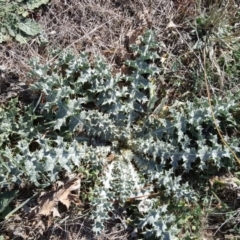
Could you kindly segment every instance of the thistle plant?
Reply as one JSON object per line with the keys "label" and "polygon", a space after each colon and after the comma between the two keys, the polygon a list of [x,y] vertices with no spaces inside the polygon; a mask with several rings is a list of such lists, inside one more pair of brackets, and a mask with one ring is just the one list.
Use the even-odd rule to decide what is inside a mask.
{"label": "thistle plant", "polygon": [[[141,234],[147,238],[168,239],[174,239],[178,232],[175,222],[174,214],[168,211],[168,203],[162,204],[159,199],[170,199],[171,203],[196,201],[198,197],[187,181],[181,177],[191,171],[203,171],[210,166],[223,167],[226,159],[233,165],[231,155],[228,149],[223,146],[219,140],[215,129],[207,99],[203,98],[170,107],[168,114],[160,114],[163,110],[163,101],[158,100],[156,89],[158,83],[148,80],[161,73],[161,68],[158,64],[159,55],[156,50],[162,47],[156,42],[152,31],[148,31],[139,39],[140,43],[132,46],[134,60],[125,61],[125,65],[131,69],[131,75],[112,74],[111,68],[105,63],[103,58],[97,58],[93,64],[89,62],[87,54],[83,53],[77,57],[70,52],[62,52],[55,61],[43,66],[36,59],[32,63],[32,75],[37,81],[32,86],[32,90],[41,92],[40,100],[34,108],[34,115],[42,121],[32,126],[37,130],[27,139],[23,139],[12,149],[7,147],[4,155],[6,167],[1,175],[7,183],[15,170],[13,181],[23,181],[27,178],[37,185],[45,185],[58,180],[60,170],[75,172],[84,169],[89,172],[97,170],[97,180],[91,183],[91,193],[93,197],[90,201],[92,208],[93,229],[97,234],[103,231],[108,220],[120,219],[127,228],[129,221],[121,217],[121,213],[117,209],[125,209],[133,203],[139,208],[132,207],[132,211],[128,217]],[[213,103],[213,110],[221,130],[226,133],[225,124],[233,128],[237,125],[233,113],[240,110],[234,99],[227,101],[220,98]],[[33,151],[29,150],[29,139],[37,143],[37,147]],[[231,146],[235,151],[239,151],[236,141],[232,141]]]}

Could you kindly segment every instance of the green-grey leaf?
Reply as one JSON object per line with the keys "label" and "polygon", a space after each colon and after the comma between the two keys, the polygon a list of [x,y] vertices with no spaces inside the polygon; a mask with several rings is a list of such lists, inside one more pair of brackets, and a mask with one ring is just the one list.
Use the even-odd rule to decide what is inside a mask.
{"label": "green-grey leaf", "polygon": [[[23,44],[27,43],[27,42],[26,38],[19,34],[18,33],[15,37],[15,38],[19,43]],[[1,41],[0,40],[0,42],[1,42]]]}
{"label": "green-grey leaf", "polygon": [[0,33],[0,43],[4,42],[9,40],[11,38],[9,36],[1,32]]}
{"label": "green-grey leaf", "polygon": [[27,4],[28,8],[28,9],[32,10],[37,8],[41,6],[42,4],[46,4],[50,1],[48,0],[30,0],[30,2],[29,0]]}
{"label": "green-grey leaf", "polygon": [[40,33],[41,30],[37,22],[36,22],[28,19],[23,22],[21,22],[18,24],[18,28],[22,31],[28,35],[33,36],[37,35],[36,34]]}
{"label": "green-grey leaf", "polygon": [[13,37],[15,37],[16,34],[13,28],[12,27],[8,25],[7,27],[8,31],[9,34]]}
{"label": "green-grey leaf", "polygon": [[10,203],[14,198],[17,195],[18,191],[5,191],[7,192],[0,193],[0,212],[1,214]]}

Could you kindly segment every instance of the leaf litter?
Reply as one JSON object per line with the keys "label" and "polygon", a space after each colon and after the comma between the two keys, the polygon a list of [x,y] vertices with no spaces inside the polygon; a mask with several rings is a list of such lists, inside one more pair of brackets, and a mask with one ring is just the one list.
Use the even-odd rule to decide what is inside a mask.
{"label": "leaf litter", "polygon": [[[81,184],[81,180],[80,177],[74,177],[66,182],[66,183],[61,182],[63,181],[58,181],[55,188],[49,192],[43,192],[38,199],[38,203],[39,205],[33,208],[29,215],[29,218],[33,218],[38,215],[50,216],[52,214],[53,217],[60,217],[60,214],[57,208],[58,204],[61,203],[65,205],[68,210],[72,202],[76,205],[80,205],[79,194],[78,195],[80,188]],[[77,192],[77,194],[72,192]]]}

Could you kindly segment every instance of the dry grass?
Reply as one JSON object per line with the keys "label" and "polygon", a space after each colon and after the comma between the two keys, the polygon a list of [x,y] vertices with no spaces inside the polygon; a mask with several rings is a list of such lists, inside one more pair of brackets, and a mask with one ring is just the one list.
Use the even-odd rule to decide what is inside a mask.
{"label": "dry grass", "polygon": [[[54,58],[48,53],[57,49],[70,49],[77,54],[82,51],[87,51],[92,59],[98,55],[105,56],[108,62],[112,65],[113,69],[120,69],[126,46],[127,39],[132,35],[139,35],[147,28],[154,29],[161,44],[160,55],[167,54],[169,57],[164,66],[164,71],[171,75],[172,56],[175,60],[176,55],[183,55],[188,49],[186,43],[189,39],[188,33],[188,21],[195,17],[196,11],[191,12],[194,6],[193,1],[189,0],[187,6],[191,6],[187,17],[183,10],[184,4],[180,4],[175,1],[157,0],[139,1],[102,1],[52,0],[48,5],[39,10],[41,14],[38,20],[43,32],[43,35],[47,37],[49,43],[45,46],[40,46],[38,36],[29,41],[27,45],[21,45],[16,42],[7,43],[1,46],[0,59],[0,66],[3,70],[2,78],[2,82],[7,82],[12,79],[13,73],[19,81],[13,83],[18,86],[19,82],[29,84],[34,80],[27,77],[30,70],[29,59],[35,58],[39,58],[43,64],[51,62]],[[15,92],[9,87],[4,87],[1,92],[6,96],[6,92]],[[167,27],[171,20],[179,27],[175,29]],[[167,89],[172,88],[172,84],[167,80]],[[9,99],[12,95],[6,97]]]}
{"label": "dry grass", "polygon": [[154,29],[157,33],[158,37],[161,41],[170,43],[169,40],[171,32],[166,26],[176,16],[179,6],[170,1],[167,5],[165,0],[157,1],[99,1],[82,1],[72,0],[66,1],[56,0],[52,0],[50,4],[40,9],[41,15],[38,21],[42,29],[48,40],[47,48],[39,46],[38,37],[33,38],[27,45],[21,45],[15,42],[7,43],[1,46],[1,53],[0,57],[2,66],[8,71],[15,72],[23,81],[26,77],[27,73],[30,69],[28,63],[29,59],[39,57],[44,64],[51,59],[48,50],[72,48],[76,54],[82,51],[86,51],[95,56],[100,54],[105,56],[107,51],[113,53],[109,58],[109,62],[114,64],[114,55],[118,50],[124,46],[124,42],[126,37],[130,31],[135,30],[144,26]]}

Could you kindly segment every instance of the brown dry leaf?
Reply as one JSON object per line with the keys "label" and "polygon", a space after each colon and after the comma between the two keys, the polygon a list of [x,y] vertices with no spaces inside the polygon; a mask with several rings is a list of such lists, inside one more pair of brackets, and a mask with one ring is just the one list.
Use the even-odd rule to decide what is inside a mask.
{"label": "brown dry leaf", "polygon": [[64,182],[61,181],[57,181],[57,182],[53,184],[51,190],[53,191],[57,191],[55,190],[60,189],[60,187],[64,186]]}
{"label": "brown dry leaf", "polygon": [[137,38],[142,35],[146,28],[147,27],[142,26],[144,27],[140,27],[134,30],[132,30],[128,31],[128,32],[125,37],[125,44],[124,44],[126,49],[128,50],[126,51],[129,51],[130,45],[135,44],[137,43],[135,42],[139,39]]}
{"label": "brown dry leaf", "polygon": [[38,201],[39,203],[39,209],[38,214],[47,216],[50,215],[53,211],[53,216],[61,216],[56,208],[56,207],[59,202],[63,203],[68,209],[69,207],[71,202],[73,202],[77,205],[81,204],[78,198],[78,195],[72,194],[71,191],[76,191],[80,189],[80,177],[76,177],[70,180],[61,187],[63,188],[58,189],[58,190],[47,193],[40,196]]}
{"label": "brown dry leaf", "polygon": [[58,201],[55,196],[56,192],[49,192],[51,193],[42,194],[44,195],[40,196],[38,201],[40,206],[39,205],[39,209],[38,214],[45,215],[47,216],[50,215],[53,210],[53,209],[58,203]]}
{"label": "brown dry leaf", "polygon": [[73,202],[78,204],[79,203],[79,199],[77,199],[77,195],[71,193],[71,191],[75,191],[79,189],[80,187],[80,178],[78,178],[73,181],[69,181],[62,189],[58,191],[55,197],[61,202],[68,208],[69,208],[70,204],[70,202]]}
{"label": "brown dry leaf", "polygon": [[22,239],[27,239],[28,236],[27,236],[24,228],[22,227],[16,227],[13,233],[14,236],[24,238]]}
{"label": "brown dry leaf", "polygon": [[177,26],[171,19],[170,21],[166,27],[166,29],[171,28],[176,28]]}
{"label": "brown dry leaf", "polygon": [[52,212],[53,217],[61,217],[61,216],[56,207],[53,207]]}
{"label": "brown dry leaf", "polygon": [[121,67],[121,73],[125,75],[131,75],[132,71],[132,69],[130,67],[123,65]]}
{"label": "brown dry leaf", "polygon": [[39,220],[41,221],[38,221],[37,225],[35,227],[38,231],[40,234],[40,235],[44,235],[43,234],[46,228],[43,222],[44,221]]}

